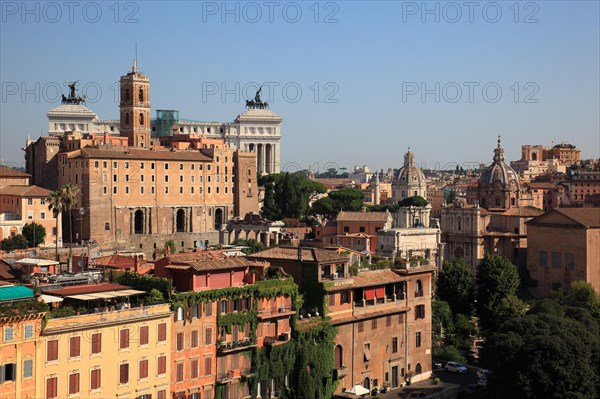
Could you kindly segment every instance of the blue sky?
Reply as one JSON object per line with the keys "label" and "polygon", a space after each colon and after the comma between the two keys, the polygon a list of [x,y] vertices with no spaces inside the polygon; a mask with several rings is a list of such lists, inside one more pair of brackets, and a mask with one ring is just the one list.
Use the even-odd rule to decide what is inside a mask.
{"label": "blue sky", "polygon": [[[497,135],[501,134],[508,159],[519,159],[521,144],[551,144],[553,140],[570,142],[580,147],[584,158],[600,158],[600,86],[599,1],[475,2],[471,9],[462,2],[343,1],[339,2],[161,2],[76,2],[71,15],[65,2],[41,3],[2,2],[0,33],[0,80],[3,84],[0,105],[0,155],[4,162],[23,163],[22,147],[28,134],[34,139],[47,130],[46,112],[58,104],[56,88],[68,80],[79,80],[95,100],[87,105],[103,119],[115,119],[119,113],[114,94],[119,77],[130,69],[137,42],[139,69],[151,78],[152,114],[157,109],[179,109],[182,119],[232,121],[244,108],[244,86],[252,97],[252,82],[272,82],[271,109],[283,117],[282,164],[295,163],[303,168],[324,169],[329,165],[349,167],[366,164],[375,169],[400,166],[408,145],[415,152],[417,161],[429,167],[451,163],[490,162]],[[231,90],[224,97],[221,89]]]}

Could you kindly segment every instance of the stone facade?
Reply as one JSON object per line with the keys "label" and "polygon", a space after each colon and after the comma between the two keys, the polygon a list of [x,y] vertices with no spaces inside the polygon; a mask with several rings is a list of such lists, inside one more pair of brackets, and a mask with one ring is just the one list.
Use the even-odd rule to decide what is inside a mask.
{"label": "stone facade", "polygon": [[402,168],[400,168],[394,179],[392,188],[393,190],[393,200],[397,202],[402,200],[408,197],[415,196],[427,197],[427,187],[425,175],[419,166],[414,162],[414,154],[409,150],[404,157],[404,164]]}

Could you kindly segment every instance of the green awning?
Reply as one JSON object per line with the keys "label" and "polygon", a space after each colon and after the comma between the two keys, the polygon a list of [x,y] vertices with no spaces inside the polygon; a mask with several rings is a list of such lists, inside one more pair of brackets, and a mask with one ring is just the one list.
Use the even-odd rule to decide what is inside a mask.
{"label": "green awning", "polygon": [[0,301],[5,301],[22,299],[33,298],[34,294],[32,289],[22,286],[0,286]]}

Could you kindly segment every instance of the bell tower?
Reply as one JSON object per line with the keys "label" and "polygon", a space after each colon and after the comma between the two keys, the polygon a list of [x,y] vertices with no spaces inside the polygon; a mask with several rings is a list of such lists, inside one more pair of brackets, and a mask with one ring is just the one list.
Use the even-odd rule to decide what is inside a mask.
{"label": "bell tower", "polygon": [[120,78],[120,132],[121,136],[128,137],[128,146],[133,147],[148,148],[150,145],[151,129],[150,124],[149,77],[139,72],[137,68],[137,59],[134,59],[132,71]]}

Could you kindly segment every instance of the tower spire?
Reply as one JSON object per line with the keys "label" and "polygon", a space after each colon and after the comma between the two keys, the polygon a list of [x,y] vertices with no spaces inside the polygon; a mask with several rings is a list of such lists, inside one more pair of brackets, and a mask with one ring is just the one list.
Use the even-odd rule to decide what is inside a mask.
{"label": "tower spire", "polygon": [[133,73],[137,73],[137,60],[138,54],[137,45],[137,41],[135,44],[135,56],[133,62],[133,66],[132,71]]}

